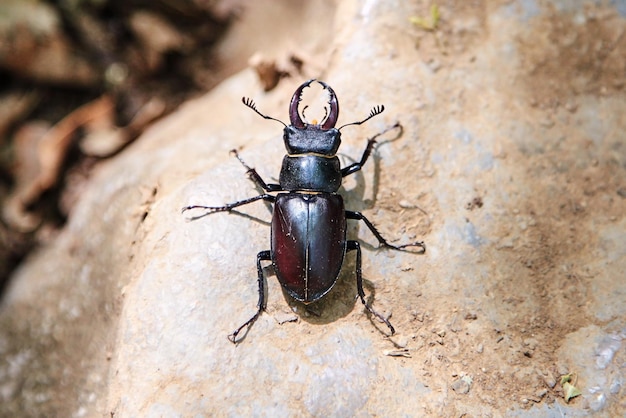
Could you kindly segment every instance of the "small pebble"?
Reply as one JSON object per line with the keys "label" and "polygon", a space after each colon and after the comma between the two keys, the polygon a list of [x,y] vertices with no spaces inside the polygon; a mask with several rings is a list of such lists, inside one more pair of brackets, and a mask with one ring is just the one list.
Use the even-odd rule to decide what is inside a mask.
{"label": "small pebble", "polygon": [[466,381],[467,380],[462,378],[454,381],[451,386],[452,390],[461,395],[465,395],[465,394],[469,393],[470,388],[470,384]]}
{"label": "small pebble", "polygon": [[544,376],[544,383],[550,388],[554,388],[556,384],[556,379],[552,375],[551,373],[546,376]]}
{"label": "small pebble", "polygon": [[434,73],[435,73],[441,68],[441,64],[438,60],[432,59],[431,58],[426,64],[430,70]]}
{"label": "small pebble", "polygon": [[564,106],[566,110],[570,112],[574,112],[576,111],[578,106],[577,105],[576,103],[569,101],[567,102],[566,102]]}
{"label": "small pebble", "polygon": [[395,345],[399,348],[403,349],[407,347],[408,343],[409,342],[407,337],[402,335],[395,335],[397,336],[391,338]]}

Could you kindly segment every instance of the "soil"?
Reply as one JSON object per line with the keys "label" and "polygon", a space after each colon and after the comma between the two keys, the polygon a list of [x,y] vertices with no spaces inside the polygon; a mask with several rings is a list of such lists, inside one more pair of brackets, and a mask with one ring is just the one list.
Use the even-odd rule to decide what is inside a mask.
{"label": "soil", "polygon": [[[624,97],[626,50],[623,19],[614,10],[588,4],[577,10],[546,4],[539,15],[529,16],[519,28],[493,17],[494,2],[440,2],[443,19],[436,31],[421,31],[415,39],[419,58],[436,76],[429,78],[417,107],[426,106],[420,118],[422,146],[406,147],[412,157],[396,159],[395,165],[413,164],[420,182],[394,175],[392,168],[383,169],[376,204],[389,213],[374,219],[389,236],[424,237],[431,244],[461,216],[467,224],[458,236],[460,249],[434,248],[439,253],[427,262],[417,259],[407,269],[416,269],[422,276],[416,296],[394,300],[411,315],[394,310],[393,322],[399,330],[419,328],[419,332],[391,339],[398,345],[397,355],[411,353],[412,359],[401,362],[418,362],[428,387],[450,387],[459,399],[471,389],[471,399],[444,407],[445,416],[473,414],[486,404],[503,411],[515,404],[528,407],[544,401],[548,406],[565,397],[558,377],[570,373],[587,375],[576,383],[584,387],[594,380],[572,353],[591,343],[575,333],[599,325],[620,336],[624,331],[624,314],[619,297],[624,288],[619,266],[608,267],[601,259],[616,250],[601,231],[616,228],[622,232],[617,242],[623,242],[625,143],[618,133],[624,126],[610,108]],[[425,214],[404,230],[403,201],[411,195]],[[457,121],[457,142],[438,147],[439,134]],[[443,177],[460,189],[456,198],[434,188],[442,185],[429,179]],[[451,273],[437,264],[450,257],[458,257],[459,272],[442,281],[442,276]],[[406,33],[389,31],[384,42],[402,49]],[[533,13],[521,4],[509,3],[502,6],[514,14]],[[411,114],[417,103],[408,101],[404,109],[393,108],[399,114]],[[431,109],[428,90],[440,97],[438,110]],[[392,290],[388,289],[375,300],[387,299]],[[588,397],[576,405],[590,408]],[[502,58],[513,49],[511,63]],[[599,113],[597,124],[590,121],[594,112]],[[448,156],[437,153],[448,147]],[[613,306],[602,313],[601,305]],[[614,404],[615,413],[624,407]]]}

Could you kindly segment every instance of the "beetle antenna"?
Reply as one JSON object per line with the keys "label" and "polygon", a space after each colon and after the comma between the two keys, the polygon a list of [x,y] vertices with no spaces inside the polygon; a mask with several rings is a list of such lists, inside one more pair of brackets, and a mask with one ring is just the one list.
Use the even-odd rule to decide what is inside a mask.
{"label": "beetle antenna", "polygon": [[345,127],[353,125],[360,125],[364,123],[375,116],[380,114],[385,110],[384,105],[380,105],[373,107],[368,117],[363,120],[346,124],[337,129],[340,130]]}
{"label": "beetle antenna", "polygon": [[243,104],[251,109],[259,115],[265,119],[277,121],[286,127],[288,126],[285,123],[278,119],[265,115],[259,111],[257,110],[256,105],[252,99],[246,97],[242,97],[242,100]]}

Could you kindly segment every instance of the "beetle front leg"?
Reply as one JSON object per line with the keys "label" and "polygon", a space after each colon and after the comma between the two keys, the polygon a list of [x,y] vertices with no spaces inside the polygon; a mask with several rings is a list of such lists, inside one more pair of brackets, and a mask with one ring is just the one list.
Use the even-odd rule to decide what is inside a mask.
{"label": "beetle front leg", "polygon": [[257,320],[266,307],[265,299],[264,284],[265,280],[261,263],[261,261],[271,261],[271,252],[268,250],[262,251],[257,254],[258,285],[259,299],[257,305],[257,312],[247,321],[239,327],[227,337],[232,343],[236,344],[242,340],[245,336],[238,340],[237,337],[241,331],[245,328],[249,329],[252,324]]}
{"label": "beetle front leg", "polygon": [[363,304],[371,314],[375,316],[387,325],[390,330],[391,335],[395,334],[395,330],[389,321],[376,311],[366,302],[365,297],[363,286],[362,272],[361,265],[361,251],[360,244],[356,241],[349,240],[347,243],[347,251],[356,251],[356,271],[357,287],[358,295]]}
{"label": "beetle front leg", "polygon": [[417,241],[415,242],[397,246],[391,244],[382,236],[371,222],[363,215],[360,212],[346,211],[346,218],[350,219],[363,221],[377,239],[379,242],[379,244],[385,247],[396,250],[402,250],[408,247],[419,247],[418,254],[423,254],[427,250],[423,241]]}
{"label": "beetle front leg", "polygon": [[369,157],[378,137],[393,129],[399,128],[400,130],[399,137],[402,133],[403,127],[398,121],[395,124],[379,133],[369,139],[365,150],[359,162],[350,165],[340,170],[343,178],[344,177],[362,169],[363,165],[365,164]]}
{"label": "beetle front leg", "polygon": [[254,168],[249,167],[239,155],[236,149],[231,150],[231,151],[247,171],[248,176],[256,185],[260,187],[267,192],[274,192],[283,191],[282,187],[278,184],[266,183]]}

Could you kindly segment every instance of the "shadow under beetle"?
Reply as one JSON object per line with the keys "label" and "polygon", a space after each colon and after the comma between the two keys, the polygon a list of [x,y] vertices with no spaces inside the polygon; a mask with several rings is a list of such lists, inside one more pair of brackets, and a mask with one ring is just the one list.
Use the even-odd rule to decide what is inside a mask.
{"label": "shadow under beetle", "polygon": [[[257,110],[253,100],[243,97],[243,103],[265,119],[277,121],[285,126],[283,138],[287,151],[283,161],[278,184],[267,184],[255,170],[247,165],[234,150],[235,155],[245,168],[250,179],[267,193],[221,206],[190,205],[183,208],[183,212],[193,209],[206,209],[211,213],[229,211],[237,207],[260,200],[274,203],[271,225],[271,249],[259,252],[257,256],[258,284],[259,296],[256,313],[227,337],[231,342],[238,343],[237,337],[244,328],[249,328],[266,308],[264,292],[264,279],[261,261],[271,261],[279,282],[291,297],[306,304],[317,301],[330,291],[337,281],[346,251],[356,251],[356,276],[358,296],[368,311],[387,325],[393,336],[395,330],[388,320],[366,303],[361,268],[361,250],[359,242],[346,239],[346,219],[363,221],[382,246],[396,250],[401,250],[407,247],[417,247],[420,254],[425,252],[425,244],[420,241],[398,246],[393,245],[383,238],[371,222],[359,212],[345,210],[342,196],[337,193],[344,177],[360,170],[367,160],[380,133],[369,139],[360,161],[342,168],[336,154],[341,141],[341,129],[347,126],[361,124],[384,111],[384,106],[375,106],[367,118],[335,128],[339,113],[339,106],[334,90],[324,82],[318,81],[329,94],[328,106],[324,119],[319,123],[311,124],[302,120],[299,110],[303,90],[316,80],[309,80],[298,87],[291,100],[289,111],[291,125],[287,126],[282,121],[263,114]],[[273,196],[270,192],[283,192]]]}

